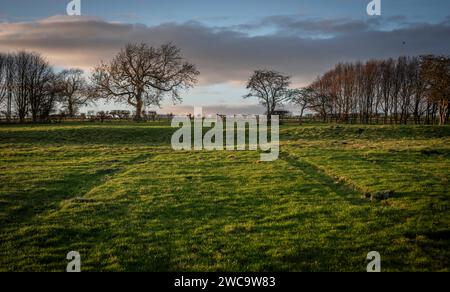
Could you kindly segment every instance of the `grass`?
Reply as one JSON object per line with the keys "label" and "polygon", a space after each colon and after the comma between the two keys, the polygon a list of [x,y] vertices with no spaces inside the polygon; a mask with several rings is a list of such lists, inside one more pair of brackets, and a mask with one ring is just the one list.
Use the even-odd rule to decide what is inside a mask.
{"label": "grass", "polygon": [[[275,162],[261,163],[257,152],[173,152],[170,147],[170,138],[174,130],[163,124],[75,124],[0,126],[0,271],[64,271],[67,264],[66,255],[71,249],[82,253],[82,271],[366,271],[366,253],[375,250],[381,253],[383,271],[450,271],[450,247],[449,182],[450,176],[450,127],[400,126],[345,126],[323,125],[285,126],[281,128],[281,158]],[[389,191],[395,195],[385,200],[369,200],[364,194]]]}

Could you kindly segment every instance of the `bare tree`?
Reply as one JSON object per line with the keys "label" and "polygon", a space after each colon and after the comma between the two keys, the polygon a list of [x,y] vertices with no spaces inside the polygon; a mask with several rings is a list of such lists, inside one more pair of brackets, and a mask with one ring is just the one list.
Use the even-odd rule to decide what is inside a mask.
{"label": "bare tree", "polygon": [[431,101],[437,105],[439,113],[439,121],[441,125],[446,124],[449,109],[450,97],[450,58],[442,56],[423,56],[421,59],[421,76],[425,84],[425,93],[429,99]]}
{"label": "bare tree", "polygon": [[328,118],[332,113],[332,97],[328,90],[328,86],[327,82],[325,78],[317,78],[317,80],[311,84],[310,88],[312,89],[312,97],[310,101],[310,105],[309,108],[321,116],[323,122],[327,122]]}
{"label": "bare tree", "polygon": [[24,122],[26,117],[29,112],[29,89],[28,79],[29,69],[31,62],[31,55],[23,51],[14,55],[13,60],[13,71],[14,73],[13,78],[12,93],[13,93],[15,109],[19,118],[21,122]]}
{"label": "bare tree", "polygon": [[194,65],[184,61],[177,47],[170,43],[162,45],[160,48],[151,47],[145,44],[130,44],[120,51],[118,55],[109,63],[103,63],[95,69],[92,78],[94,86],[92,94],[96,97],[111,99],[118,101],[125,101],[136,108],[135,120],[141,120],[141,114],[145,106],[152,105],[159,106],[161,102],[166,95],[170,95],[174,102],[182,101],[178,90],[192,88],[197,81],[197,77],[199,73]]}
{"label": "bare tree", "polygon": [[[8,73],[7,66],[7,60],[8,56],[4,54],[0,54],[0,113],[3,108],[5,99],[7,98],[8,89],[7,84],[7,77]],[[7,110],[3,112],[6,114]]]}
{"label": "bare tree", "polygon": [[421,124],[421,118],[425,112],[427,107],[427,103],[426,99],[424,95],[425,91],[425,85],[424,81],[421,77],[420,72],[420,58],[413,58],[412,63],[411,71],[412,69],[411,75],[412,81],[411,79],[411,84],[412,88],[411,91],[412,95],[411,110],[410,110],[414,118],[415,124]]}
{"label": "bare tree", "polygon": [[379,94],[381,99],[379,104],[380,110],[383,115],[384,123],[386,124],[388,123],[389,113],[392,108],[391,98],[393,89],[393,82],[395,66],[395,63],[393,59],[389,59],[380,63],[380,90]]}
{"label": "bare tree", "polygon": [[378,72],[377,61],[369,61],[364,67],[361,101],[360,106],[361,121],[366,124],[369,123],[374,112],[374,101],[376,96],[377,90]]}
{"label": "bare tree", "polygon": [[14,75],[15,74],[14,69],[14,56],[10,54],[6,54],[6,62],[5,66],[6,66],[5,84],[7,92],[6,95],[7,95],[6,100],[6,116],[8,123],[11,119],[12,113],[13,93]]}
{"label": "bare tree", "polygon": [[29,106],[33,122],[37,122],[40,118],[42,111],[43,106],[48,102],[49,90],[51,90],[51,83],[54,77],[54,73],[52,68],[46,60],[40,55],[36,53],[28,53],[29,58],[28,69],[28,74],[26,79],[28,92]]}
{"label": "bare tree", "polygon": [[13,96],[12,93],[12,89],[14,73],[14,56],[10,54],[0,54],[0,109],[4,108],[3,113],[9,122],[11,117],[12,107],[12,100]]}
{"label": "bare tree", "polygon": [[268,120],[270,120],[270,116],[275,112],[277,106],[281,105],[285,101],[289,100],[289,92],[288,88],[290,84],[290,77],[283,75],[279,72],[267,70],[256,70],[249,80],[246,87],[250,92],[243,98],[257,97],[262,105],[266,107],[266,113],[268,116]]}
{"label": "bare tree", "polygon": [[41,102],[39,113],[39,119],[42,121],[47,121],[52,113],[56,110],[56,104],[61,98],[64,93],[65,87],[65,83],[62,78],[61,74],[53,74],[49,77],[49,81],[45,85],[44,91],[45,95]]}
{"label": "bare tree", "polygon": [[288,94],[289,96],[289,101],[295,105],[299,106],[300,110],[300,123],[302,122],[303,116],[305,111],[308,107],[310,104],[312,98],[313,90],[312,88],[303,88],[299,89],[296,89],[290,90]]}
{"label": "bare tree", "polygon": [[355,74],[356,74],[354,66],[350,64],[343,64],[343,76],[341,79],[341,85],[342,89],[341,90],[342,110],[342,114],[340,120],[342,122],[351,122],[350,118],[354,104],[355,97],[356,91],[356,81]]}
{"label": "bare tree", "polygon": [[87,90],[87,84],[86,80],[83,75],[85,73],[79,69],[69,69],[61,72],[60,75],[62,88],[61,99],[62,104],[67,113],[69,117],[74,117],[79,111],[80,107],[84,106],[88,104],[90,100],[90,96]]}

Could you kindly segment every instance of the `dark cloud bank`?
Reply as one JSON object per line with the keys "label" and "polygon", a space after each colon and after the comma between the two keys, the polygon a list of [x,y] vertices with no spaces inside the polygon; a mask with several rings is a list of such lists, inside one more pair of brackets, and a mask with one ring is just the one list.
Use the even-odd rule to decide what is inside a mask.
{"label": "dark cloud bank", "polygon": [[[270,25],[277,28],[277,33],[261,36],[249,36],[249,34],[226,28],[210,28],[196,22],[178,24],[172,23],[151,27],[145,25],[112,23],[85,17],[62,17],[54,17],[31,23],[0,23],[0,50],[24,49],[41,51],[59,66],[80,66],[88,68],[102,59],[108,59],[122,46],[128,42],[147,42],[155,45],[165,42],[172,41],[182,48],[184,55],[198,66],[202,73],[202,80],[206,83],[222,83],[245,80],[250,72],[257,68],[274,68],[292,75],[299,80],[307,81],[326,70],[337,62],[373,58],[394,57],[403,54],[417,55],[430,53],[443,54],[450,54],[450,23],[446,21],[436,24],[413,24],[393,30],[383,31],[375,21],[337,20],[297,20],[285,17],[274,17],[265,19],[258,25],[262,27]],[[317,38],[311,37],[313,33],[317,34]]]}
{"label": "dark cloud bank", "polygon": [[[235,83],[241,85],[255,68],[272,68],[292,75],[297,84],[302,85],[306,84],[338,62],[379,58],[394,57],[405,54],[411,55],[428,54],[450,54],[450,20],[446,19],[437,24],[406,23],[404,17],[364,21],[340,19],[332,20],[309,20],[278,16],[264,19],[257,23],[239,27],[211,28],[197,22],[177,23],[169,23],[151,27],[143,25],[106,22],[95,18],[81,17],[57,16],[30,23],[0,23],[0,51],[8,51],[20,49],[35,50],[44,53],[53,64],[62,67],[73,66],[88,69],[99,63],[100,59],[107,60],[121,47],[128,42],[145,42],[156,45],[171,41],[180,47],[187,59],[196,64],[201,72],[201,86],[217,83]],[[398,21],[395,29],[383,29],[383,23],[392,23]],[[267,30],[265,35],[250,34],[252,29]]]}

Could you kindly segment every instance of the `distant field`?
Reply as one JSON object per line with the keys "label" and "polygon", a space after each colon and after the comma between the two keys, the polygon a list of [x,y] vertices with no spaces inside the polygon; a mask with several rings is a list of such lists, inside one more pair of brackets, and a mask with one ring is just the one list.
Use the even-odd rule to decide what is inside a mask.
{"label": "distant field", "polygon": [[[286,126],[281,127],[281,158],[275,162],[260,163],[258,152],[172,152],[169,142],[173,131],[167,124],[120,124],[74,124],[23,126],[0,126],[0,271],[64,271],[67,264],[66,254],[74,249],[82,254],[82,271],[365,271],[367,252],[378,251],[382,255],[382,271],[450,271],[450,127],[400,126],[344,126],[322,125]],[[377,195],[391,192],[391,198],[380,200]]]}

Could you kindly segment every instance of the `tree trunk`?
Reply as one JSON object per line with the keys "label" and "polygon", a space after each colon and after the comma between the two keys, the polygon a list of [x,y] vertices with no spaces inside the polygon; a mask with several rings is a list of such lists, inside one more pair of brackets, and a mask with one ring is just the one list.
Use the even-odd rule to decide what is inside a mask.
{"label": "tree trunk", "polygon": [[445,122],[448,122],[450,119],[450,106],[447,106],[447,112],[445,120]]}
{"label": "tree trunk", "polygon": [[439,106],[439,111],[440,125],[444,125],[446,124],[447,114],[447,107],[444,102],[441,102]]}
{"label": "tree trunk", "polygon": [[440,115],[440,125],[445,125],[446,123],[446,115],[442,112]]}
{"label": "tree trunk", "polygon": [[299,119],[299,124],[302,125],[303,123],[303,118],[305,107],[302,107]]}
{"label": "tree trunk", "polygon": [[142,113],[143,103],[141,99],[138,99],[136,103],[136,110],[135,121],[139,121],[138,122],[142,121]]}
{"label": "tree trunk", "polygon": [[73,118],[74,116],[74,108],[73,104],[71,100],[69,100],[68,107],[68,111],[69,111],[68,113],[70,118]]}
{"label": "tree trunk", "polygon": [[25,122],[25,118],[26,114],[20,113],[19,114],[19,119],[20,123],[24,123]]}
{"label": "tree trunk", "polygon": [[7,112],[6,116],[8,124],[10,121],[11,123],[12,113],[12,93],[10,87],[8,90],[7,107]]}

